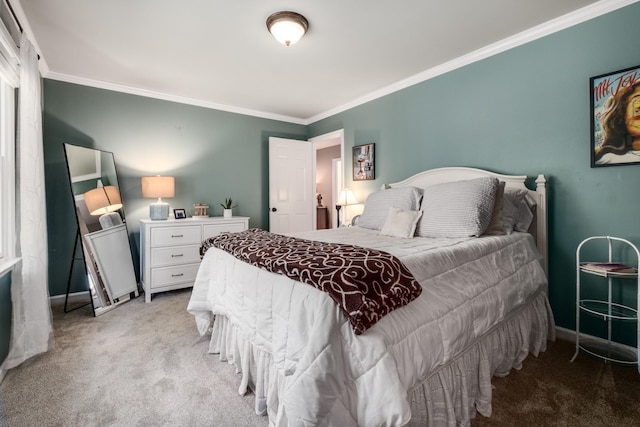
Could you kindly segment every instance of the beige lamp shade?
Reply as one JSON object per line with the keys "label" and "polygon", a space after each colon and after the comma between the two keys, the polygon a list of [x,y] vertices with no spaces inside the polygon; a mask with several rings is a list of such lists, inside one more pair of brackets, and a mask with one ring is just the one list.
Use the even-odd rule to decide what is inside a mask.
{"label": "beige lamp shade", "polygon": [[175,194],[175,178],[171,176],[147,176],[141,178],[142,196],[145,198],[157,198],[161,199],[163,197],[172,198]]}
{"label": "beige lamp shade", "polygon": [[340,193],[336,202],[337,218],[337,223],[340,228],[340,211],[342,206],[345,206],[345,211],[344,215],[347,216],[346,211],[346,206],[352,205],[360,203],[356,198],[351,189],[345,188]]}
{"label": "beige lamp shade", "polygon": [[336,205],[339,205],[344,206],[358,204],[360,203],[357,199],[351,189],[345,188],[340,192]]}
{"label": "beige lamp shade", "polygon": [[173,198],[175,195],[175,178],[171,176],[147,176],[141,178],[142,197],[147,198],[157,198],[157,202],[150,204],[150,219],[155,220],[166,220],[169,215],[169,204],[162,201],[162,197]]}
{"label": "beige lamp shade", "polygon": [[83,194],[83,197],[88,210],[91,215],[101,215],[115,211],[123,207],[118,189],[114,186],[106,186],[104,187],[99,187],[91,190]]}

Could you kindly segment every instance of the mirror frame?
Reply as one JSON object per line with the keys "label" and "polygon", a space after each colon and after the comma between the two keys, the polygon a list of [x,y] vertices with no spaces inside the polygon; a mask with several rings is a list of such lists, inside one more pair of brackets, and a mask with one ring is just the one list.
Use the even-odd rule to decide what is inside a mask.
{"label": "mirror frame", "polygon": [[[85,235],[101,229],[97,215],[94,219],[88,211],[84,202],[83,194],[90,189],[108,185],[115,185],[119,192],[121,188],[119,182],[115,158],[112,152],[82,146],[63,142],[63,148],[73,203],[76,223],[76,232],[70,267],[67,280],[64,311],[66,313],[91,304],[93,315],[98,316],[139,295],[139,290],[136,282],[136,291],[112,300],[97,269],[96,264]],[[76,261],[83,261],[86,288],[90,296],[90,301],[74,308],[68,308],[68,302],[72,277]],[[94,157],[90,156],[88,151],[82,155],[86,154],[83,167],[73,166],[73,151],[79,152],[86,150],[94,151]],[[119,213],[122,223],[127,227],[124,206],[114,211]],[[133,254],[127,228],[127,241],[132,260]],[[77,257],[78,241],[82,249],[82,258]],[[77,176],[73,174],[72,169],[81,170]],[[81,185],[90,181],[90,185]],[[84,220],[90,218],[90,222]],[[106,162],[111,162],[107,166]]]}

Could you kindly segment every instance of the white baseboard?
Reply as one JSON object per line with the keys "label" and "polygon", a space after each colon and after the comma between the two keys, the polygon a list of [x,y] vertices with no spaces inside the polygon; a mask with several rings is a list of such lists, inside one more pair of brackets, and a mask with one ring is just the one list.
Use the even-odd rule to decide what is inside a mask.
{"label": "white baseboard", "polygon": [[566,328],[555,326],[556,332],[556,338],[574,343],[575,343],[575,331]]}
{"label": "white baseboard", "polygon": [[[570,342],[575,343],[576,339],[576,334],[575,330],[565,328],[556,326],[556,338],[558,339],[565,340]],[[615,342],[611,342],[612,347],[621,351],[622,352],[629,352],[637,354],[638,349],[627,345]],[[583,339],[592,341],[603,345],[607,345],[607,340],[602,338],[582,333],[581,334],[581,343]]]}
{"label": "white baseboard", "polygon": [[[89,291],[83,291],[79,292],[71,293],[70,292],[68,302],[71,303],[87,301],[89,296]],[[50,304],[59,304],[64,302],[66,295],[55,295],[55,296],[49,296]]]}

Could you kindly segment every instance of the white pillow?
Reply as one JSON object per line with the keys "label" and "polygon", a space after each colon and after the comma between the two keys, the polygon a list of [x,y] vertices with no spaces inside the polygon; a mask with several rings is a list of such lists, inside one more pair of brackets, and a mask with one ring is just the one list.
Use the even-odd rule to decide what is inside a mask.
{"label": "white pillow", "polygon": [[490,223],[494,207],[496,192],[499,185],[498,179],[493,177],[485,177],[469,180],[439,184],[426,188],[423,195],[422,205],[423,215],[417,226],[416,235],[423,237],[469,237],[482,235]]}
{"label": "white pillow", "polygon": [[370,194],[366,200],[365,206],[361,215],[357,223],[357,226],[370,229],[380,230],[384,224],[388,216],[390,207],[395,207],[406,210],[418,210],[422,196],[420,190],[415,187],[401,187],[397,188],[392,188],[379,191]]}
{"label": "white pillow", "polygon": [[416,225],[422,214],[422,211],[417,211],[405,210],[394,207],[391,207],[386,220],[379,234],[405,238],[413,238],[415,233]]}
{"label": "white pillow", "polygon": [[504,225],[503,216],[504,194],[505,188],[505,181],[500,181],[497,189],[495,199],[493,211],[491,220],[487,228],[482,235],[504,235],[506,234]]}
{"label": "white pillow", "polygon": [[504,194],[502,217],[506,234],[511,234],[514,230],[516,231],[527,232],[534,217],[532,209],[533,208],[528,201],[528,192],[524,189],[514,189],[506,188]]}

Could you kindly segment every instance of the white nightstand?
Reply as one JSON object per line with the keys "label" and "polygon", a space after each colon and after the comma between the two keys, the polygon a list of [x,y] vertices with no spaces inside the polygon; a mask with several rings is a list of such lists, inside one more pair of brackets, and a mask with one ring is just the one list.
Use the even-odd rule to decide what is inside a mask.
{"label": "white nightstand", "polygon": [[152,294],[177,289],[193,286],[200,263],[199,247],[204,239],[216,236],[223,232],[235,232],[248,230],[249,217],[211,217],[207,218],[196,218],[160,220],[140,219],[140,258],[141,282],[145,292],[145,302],[150,302]]}

